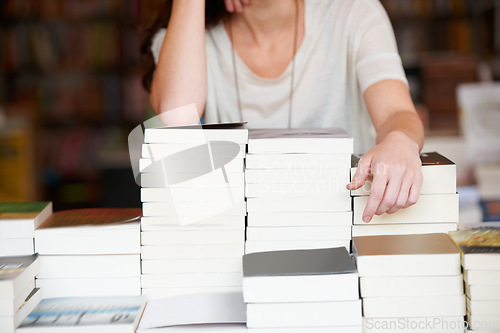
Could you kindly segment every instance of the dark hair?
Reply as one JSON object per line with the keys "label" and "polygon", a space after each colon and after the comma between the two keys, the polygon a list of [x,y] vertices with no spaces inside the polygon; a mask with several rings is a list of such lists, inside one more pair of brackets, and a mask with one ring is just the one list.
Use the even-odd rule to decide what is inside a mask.
{"label": "dark hair", "polygon": [[[143,36],[140,48],[141,57],[144,70],[144,73],[142,82],[145,89],[150,93],[154,71],[156,66],[151,49],[152,44],[152,40],[156,33],[162,28],[166,28],[170,19],[172,8],[172,4],[173,0],[165,0],[162,9],[152,23],[152,24],[143,30]],[[205,16],[205,27],[208,28],[215,26],[219,21],[229,16],[231,14],[225,9],[224,0],[205,0],[206,5]]]}

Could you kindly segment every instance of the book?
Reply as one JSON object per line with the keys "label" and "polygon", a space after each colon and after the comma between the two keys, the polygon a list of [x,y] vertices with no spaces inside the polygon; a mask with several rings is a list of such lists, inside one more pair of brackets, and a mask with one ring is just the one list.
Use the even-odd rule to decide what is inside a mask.
{"label": "book", "polygon": [[39,258],[38,253],[34,255],[15,257],[0,257],[0,294],[2,298],[15,298],[24,288],[27,285],[33,280],[39,269]]}
{"label": "book", "polygon": [[466,284],[473,285],[500,285],[500,270],[464,270],[464,280]]}
{"label": "book", "polygon": [[249,212],[247,220],[249,227],[265,227],[306,226],[325,226],[348,225],[352,224],[352,211],[346,211],[344,212]]}
{"label": "book", "polygon": [[351,211],[351,199],[349,195],[339,194],[326,197],[280,198],[247,198],[247,210],[249,213],[260,212],[326,212]]}
{"label": "book", "polygon": [[463,316],[427,316],[425,317],[405,317],[407,318],[395,317],[376,318],[366,317],[363,318],[363,333],[399,333],[403,332],[408,333],[464,333],[468,325]]}
{"label": "book", "polygon": [[173,274],[151,275],[141,275],[141,288],[162,288],[166,286],[173,287],[211,287],[209,286],[220,287],[228,286],[235,287],[241,287],[243,277],[242,273],[221,273],[217,272],[213,273],[181,273]]}
{"label": "book", "polygon": [[244,183],[244,172],[226,172],[220,169],[217,169],[212,172],[203,174],[195,173],[167,173],[163,174],[159,173],[142,173],[140,180],[141,181],[140,185],[145,188],[162,188],[179,187],[183,188],[216,187],[242,187]]}
{"label": "book", "polygon": [[199,273],[216,272],[223,273],[221,272],[234,273],[241,272],[241,257],[230,258],[202,258],[178,259],[180,258],[170,259],[142,260],[142,274],[159,274],[182,273]]}
{"label": "book", "polygon": [[462,253],[462,264],[465,270],[500,270],[500,229],[472,229],[468,230],[461,230],[450,232],[449,235],[458,246]]}
{"label": "book", "polygon": [[475,315],[496,315],[500,318],[500,299],[490,300],[478,300],[467,298],[467,310],[470,314]]}
{"label": "book", "polygon": [[241,257],[244,253],[244,243],[238,244],[175,244],[173,245],[167,244],[147,245],[141,246],[141,257],[143,260],[152,259],[164,259],[187,258],[216,258],[237,257]]}
{"label": "book", "polygon": [[34,244],[33,237],[29,238],[4,238],[0,240],[0,256],[23,256],[30,255],[34,254]]}
{"label": "book", "polygon": [[249,134],[243,123],[222,123],[220,124],[207,124],[191,126],[164,127],[162,128],[147,128],[145,131],[144,141],[147,143],[172,143],[176,144],[195,143],[204,144],[208,142],[221,141],[229,141],[230,143],[245,144],[247,143]]}
{"label": "book", "polygon": [[236,201],[245,196],[245,190],[244,186],[233,187],[229,186],[225,187],[202,187],[195,189],[187,187],[167,188],[141,188],[141,202],[163,202],[170,201],[175,198],[176,201],[181,202],[192,202],[205,201],[209,199],[213,201],[226,200],[231,200],[232,197]]}
{"label": "book", "polygon": [[351,301],[317,302],[283,303],[251,303],[247,304],[247,328],[284,328],[340,326],[361,326],[361,300],[353,300]]}
{"label": "book", "polygon": [[140,276],[134,277],[123,277],[101,278],[36,278],[36,288],[40,288],[43,298],[66,297],[90,297],[113,296],[122,296],[141,295]]}
{"label": "book", "polygon": [[360,291],[361,297],[390,297],[394,296],[398,297],[405,296],[433,296],[456,295],[463,295],[464,291],[462,275],[451,275],[447,276],[370,276],[360,277]]}
{"label": "book", "polygon": [[342,240],[351,238],[351,226],[346,225],[344,226],[313,226],[309,227],[303,226],[281,227],[247,227],[246,239],[251,241],[255,240],[266,241],[301,241],[324,240]]}
{"label": "book", "polygon": [[344,247],[339,248],[283,251],[275,251],[247,254],[243,255],[243,289],[245,302],[250,303],[314,302],[358,300],[358,277],[354,263]]}
{"label": "book", "polygon": [[328,153],[341,154],[351,154],[353,150],[353,139],[349,137],[347,132],[338,128],[327,128],[323,129],[257,129],[249,131],[248,146],[248,154],[290,153],[313,153],[324,154]]}
{"label": "book", "polygon": [[286,197],[284,198],[293,197],[324,197],[333,196],[339,194],[347,193],[345,186],[347,185],[346,177],[342,181],[336,180],[329,181],[329,177],[324,177],[324,180],[296,183],[292,182],[272,183],[264,183],[258,184],[246,183],[245,192],[247,198],[258,197],[265,198]]}
{"label": "book", "polygon": [[272,169],[319,169],[323,170],[325,169],[344,170],[349,168],[351,164],[351,154],[312,154],[302,153],[300,154],[247,154],[246,157],[245,166],[247,170],[254,169],[263,169],[267,170]]}
{"label": "book", "polygon": [[163,327],[146,329],[138,329],[137,333],[161,332],[172,333],[206,332],[215,333],[247,333],[248,329],[247,330],[246,324],[194,324],[190,325],[184,325]]}
{"label": "book", "polygon": [[51,202],[0,202],[0,238],[33,238],[35,229],[51,215],[53,211]]}
{"label": "book", "polygon": [[42,224],[35,232],[35,250],[42,255],[117,254],[127,254],[140,253],[140,230],[139,219],[142,215],[140,209],[118,208],[92,208],[61,211],[55,213]]}
{"label": "book", "polygon": [[[233,216],[229,215],[217,215],[201,219],[200,216],[193,215],[187,216],[187,215],[182,217],[182,219],[190,221],[190,217],[193,222],[191,223],[187,223],[193,228],[203,228],[208,229],[212,227],[232,229],[230,230],[239,229],[245,225],[245,215],[236,215]],[[186,227],[181,225],[180,224],[179,217],[172,214],[155,217],[148,217],[146,216],[141,218],[141,231],[147,231],[162,230],[169,229],[173,227]],[[197,222],[194,222],[195,218]]]}
{"label": "book", "polygon": [[21,323],[28,315],[40,302],[42,297],[40,290],[35,288],[32,291],[24,301],[20,308],[16,312],[13,316],[0,316],[0,332],[11,333],[18,332],[17,328]]}
{"label": "book", "polygon": [[[432,194],[451,194],[456,193],[456,164],[444,156],[436,152],[429,152],[427,153],[421,153],[420,157],[422,164],[422,169],[423,180],[420,192],[421,195]],[[356,196],[369,195],[371,191],[371,179],[368,179],[366,183],[360,188],[351,192],[351,196]],[[361,156],[357,155],[353,155],[352,158],[351,179],[354,176],[357,170],[357,164]]]}
{"label": "book", "polygon": [[85,331],[113,333],[114,332],[135,332],[146,303],[145,297],[141,296],[127,297],[104,297],[88,298],[84,297],[72,298],[51,298],[42,300],[38,306],[33,310],[21,324],[16,332],[81,332]]}
{"label": "book", "polygon": [[363,298],[363,313],[365,317],[374,318],[397,317],[429,317],[464,316],[466,313],[465,295],[432,296],[416,296],[394,297],[369,297]]}
{"label": "book", "polygon": [[275,327],[271,328],[248,328],[246,333],[363,333],[363,328],[361,324],[357,326],[341,326],[319,327],[293,327],[279,328]]}
{"label": "book", "polygon": [[198,286],[176,287],[162,286],[164,287],[147,288],[143,287],[141,291],[143,295],[147,296],[151,300],[166,298],[171,297],[194,295],[207,294],[242,293],[242,286]]}
{"label": "book", "polygon": [[228,216],[246,216],[246,205],[244,201],[239,201],[237,202],[201,202],[197,203],[189,202],[169,203],[149,202],[143,203],[143,213],[145,217],[153,217],[176,216],[182,221],[190,220],[190,217],[197,216],[199,221],[216,216],[214,215],[221,216],[221,215]]}
{"label": "book", "polygon": [[189,158],[195,160],[204,159],[211,156],[216,159],[223,160],[238,159],[242,159],[245,157],[246,149],[246,143],[234,145],[231,141],[211,141],[208,143],[203,144],[197,143],[147,143],[142,145],[141,152],[141,157],[153,161],[157,161],[169,156],[176,154],[183,154],[181,155],[174,155],[178,158]]}
{"label": "book", "polygon": [[426,276],[457,275],[461,275],[460,251],[449,237],[443,233],[436,233],[434,234],[394,235],[364,236],[362,237],[353,237],[353,245],[358,272],[361,277],[366,276]]}
{"label": "book", "polygon": [[141,244],[144,245],[169,244],[194,244],[192,245],[201,244],[206,245],[211,244],[215,245],[220,244],[243,244],[245,240],[245,235],[243,230],[167,230],[162,231],[143,231],[141,234]]}
{"label": "book", "polygon": [[[417,203],[405,209],[401,209],[392,214],[375,215],[369,223],[370,224],[410,223],[458,223],[459,207],[458,194],[446,194],[424,195],[420,196]],[[368,196],[353,197],[353,224],[366,224],[362,219],[362,215],[368,200]]]}
{"label": "book", "polygon": [[125,277],[140,277],[140,254],[126,254],[124,255],[67,255],[69,256],[61,255],[47,256],[43,255],[39,257],[40,263],[40,269],[37,278],[102,278]]}
{"label": "book", "polygon": [[500,285],[474,285],[466,284],[465,286],[466,294],[468,297],[474,300],[500,300]]}
{"label": "book", "polygon": [[343,240],[322,240],[300,241],[293,240],[291,241],[269,241],[247,240],[245,244],[245,253],[247,254],[259,252],[289,250],[312,249],[328,248],[337,247],[345,247],[348,252],[350,252],[351,245],[350,247],[351,239],[345,239]]}
{"label": "book", "polygon": [[[337,169],[289,169],[246,169],[245,176],[245,180],[246,184],[261,184],[261,187],[270,186],[273,184],[279,184],[283,187],[286,185],[292,188],[301,188],[305,190],[309,189],[306,183],[312,183],[311,187],[318,189],[329,189],[338,192],[349,193],[345,186],[349,183],[349,168]],[[279,188],[279,185],[273,185],[273,187]]]}
{"label": "book", "polygon": [[395,223],[391,224],[372,224],[368,223],[363,225],[352,225],[352,237],[364,236],[385,235],[417,234],[432,233],[446,233],[457,230],[458,223],[403,223],[399,224]]}
{"label": "book", "polygon": [[142,173],[193,173],[202,174],[207,173],[219,168],[224,167],[226,172],[243,172],[244,166],[244,159],[240,158],[236,158],[231,160],[203,158],[169,158],[165,157],[156,161],[149,159],[140,158],[139,162],[139,171]]}
{"label": "book", "polygon": [[497,333],[499,329],[500,325],[498,315],[478,315],[467,313],[467,321],[469,329],[473,332]]}
{"label": "book", "polygon": [[33,277],[28,283],[28,284],[22,287],[20,292],[16,294],[14,298],[8,297],[4,297],[1,294],[0,301],[0,316],[14,316],[18,309],[22,306],[26,299],[32,292],[35,287],[35,281]]}
{"label": "book", "polygon": [[476,164],[474,169],[480,198],[486,201],[494,201],[500,199],[500,192],[499,188],[500,184],[500,163],[494,163]]}

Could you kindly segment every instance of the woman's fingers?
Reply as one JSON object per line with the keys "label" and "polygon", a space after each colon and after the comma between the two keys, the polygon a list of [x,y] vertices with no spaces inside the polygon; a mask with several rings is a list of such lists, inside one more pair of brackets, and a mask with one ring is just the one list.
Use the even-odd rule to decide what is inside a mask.
{"label": "woman's fingers", "polygon": [[250,4],[250,0],[224,0],[224,1],[227,11],[233,13],[233,12],[242,13],[243,11],[244,5],[248,5]]}
{"label": "woman's fingers", "polygon": [[388,179],[386,174],[381,173],[379,174],[374,174],[372,183],[372,187],[370,195],[366,206],[363,213],[363,221],[367,223],[370,222],[381,203],[382,199],[384,198],[384,194],[386,189]]}

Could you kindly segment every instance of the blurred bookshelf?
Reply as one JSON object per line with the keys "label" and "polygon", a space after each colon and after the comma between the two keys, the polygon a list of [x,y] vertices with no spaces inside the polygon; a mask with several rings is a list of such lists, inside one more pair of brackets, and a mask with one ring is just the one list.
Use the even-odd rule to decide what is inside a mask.
{"label": "blurred bookshelf", "polygon": [[[148,96],[141,84],[142,74],[139,50],[141,34],[138,28],[151,21],[164,1],[160,0],[5,0],[0,3],[0,106],[4,109],[8,119],[21,118],[32,127],[34,167],[25,178],[39,180],[33,194],[11,198],[20,201],[37,199],[52,200],[56,209],[64,209],[106,205],[123,206],[140,205],[139,190],[134,182],[128,158],[127,137],[130,130],[145,120],[148,107]],[[114,180],[114,185],[107,179],[114,169],[124,176]],[[113,186],[122,190],[116,192]]]}
{"label": "blurred bookshelf", "polygon": [[459,112],[456,100],[456,88],[460,83],[493,80],[500,80],[500,1],[496,0],[380,0],[391,20],[402,59],[410,84],[412,96],[424,120],[428,135],[456,135],[460,133]]}

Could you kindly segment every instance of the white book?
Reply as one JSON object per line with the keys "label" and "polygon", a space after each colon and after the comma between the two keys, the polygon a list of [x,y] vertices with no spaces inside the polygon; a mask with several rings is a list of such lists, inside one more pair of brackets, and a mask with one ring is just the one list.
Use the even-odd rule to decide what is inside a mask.
{"label": "white book", "polygon": [[[192,215],[188,216],[182,216],[182,220],[193,221],[197,221],[189,224],[193,228],[207,228],[215,227],[231,229],[240,229],[241,225],[245,226],[245,216],[239,215],[217,215],[201,219],[200,216]],[[141,231],[158,230],[162,230],[166,228],[177,227],[181,227],[179,217],[174,215],[168,215],[170,216],[148,217],[141,217]]]}
{"label": "white book", "polygon": [[500,326],[500,321],[498,315],[473,315],[469,313],[467,315],[467,321],[469,325],[470,332],[493,333],[497,333]]}
{"label": "white book", "polygon": [[18,309],[22,306],[26,299],[32,292],[35,287],[35,280],[33,277],[28,283],[28,284],[22,287],[20,292],[15,295],[15,297],[0,297],[0,317],[7,316],[14,316]]}
{"label": "white book", "polygon": [[472,300],[469,298],[467,298],[467,310],[470,314],[475,315],[496,315],[500,318],[500,299],[492,300]]}
{"label": "white book", "polygon": [[194,244],[178,244],[174,245],[166,244],[145,246],[141,246],[141,257],[143,260],[152,259],[201,258],[220,258],[241,257],[244,253],[244,243],[238,244],[212,244],[208,245]]}
{"label": "white book", "polygon": [[257,212],[249,212],[247,219],[249,227],[262,227],[267,226],[271,227],[290,226],[325,226],[348,225],[352,224],[352,211],[346,211],[344,212],[295,212],[291,213],[287,212],[269,212],[265,213]]}
{"label": "white book", "polygon": [[164,298],[180,296],[184,296],[206,294],[216,294],[233,293],[237,293],[241,294],[242,290],[241,286],[222,286],[220,287],[211,286],[207,287],[181,287],[159,288],[142,288],[142,294],[146,296],[151,300],[155,300]]}
{"label": "white book", "polygon": [[404,296],[433,296],[456,295],[463,295],[464,291],[462,275],[452,275],[448,276],[376,276],[360,277],[360,291],[361,297],[372,297],[395,296],[399,297]]}
{"label": "white book", "polygon": [[232,223],[220,224],[200,224],[178,225],[160,225],[160,224],[145,226],[140,230],[143,232],[185,232],[216,231],[240,231],[244,232],[245,228],[245,216],[221,216],[228,220],[233,219]]}
{"label": "white book", "polygon": [[247,304],[247,328],[283,328],[288,327],[292,328],[299,327],[349,326],[357,326],[361,325],[361,300],[354,301],[322,302],[282,303],[253,303]]}
{"label": "white book", "polygon": [[357,273],[349,273],[345,274],[304,275],[276,276],[245,277],[243,280],[243,290],[246,303],[277,303],[300,302],[324,302],[335,301],[356,300],[359,298],[358,287],[358,277]]}
{"label": "white book", "polygon": [[372,224],[368,223],[363,225],[352,225],[352,237],[364,236],[385,235],[419,234],[430,233],[448,233],[446,232],[457,230],[457,223],[403,223],[399,224],[395,223],[391,224]]}
{"label": "white book", "polygon": [[0,202],[0,242],[5,238],[33,238],[34,234],[34,230],[40,226],[53,212],[52,202]]}
{"label": "white book", "polygon": [[202,174],[198,173],[142,173],[140,179],[141,183],[141,187],[152,188],[181,187],[187,188],[208,187],[239,187],[244,186],[244,173],[234,173],[226,172],[220,168],[209,173]]}
{"label": "white book", "polygon": [[0,256],[25,256],[34,254],[34,243],[33,236],[29,238],[6,238],[0,239]]}
{"label": "white book", "polygon": [[198,216],[200,220],[202,220],[216,215],[239,216],[246,216],[246,206],[244,201],[239,202],[232,203],[202,202],[198,203],[186,202],[182,202],[174,204],[168,203],[150,203],[152,202],[143,203],[143,215],[146,217],[153,216],[157,217],[164,216],[176,216],[180,219],[181,223],[186,220],[191,221],[191,216]]}
{"label": "white book", "polygon": [[302,241],[265,241],[247,240],[245,244],[245,253],[247,254],[259,252],[286,250],[311,249],[327,248],[338,247],[345,247],[349,253],[350,251],[350,243],[351,241],[350,238],[343,240],[324,240]]}
{"label": "white book", "polygon": [[36,279],[36,285],[42,292],[43,298],[62,297],[112,296],[140,295],[140,276],[135,277],[93,278],[76,278],[66,279],[60,278],[40,279]]}
{"label": "white book", "polygon": [[243,273],[181,273],[157,275],[141,275],[141,288],[171,288],[182,287],[186,288],[191,287],[242,287]]}
{"label": "white book", "polygon": [[303,241],[326,240],[337,240],[350,239],[351,235],[351,226],[331,226],[295,227],[247,227],[246,234],[248,240],[273,241],[275,240],[280,241]]}
{"label": "white book", "polygon": [[141,158],[139,161],[139,172],[144,173],[201,173],[201,174],[213,171],[219,168],[224,168],[226,172],[235,173],[244,173],[244,159],[241,158],[229,160],[225,159],[218,159],[186,158],[173,158],[165,157],[158,160],[147,158]]}
{"label": "white book", "polygon": [[355,257],[357,264],[358,272],[361,277],[368,276],[430,276],[453,275],[461,275],[461,270],[460,251],[446,234],[442,233],[434,234],[390,235],[353,237],[353,242]]}
{"label": "white book", "polygon": [[195,188],[182,187],[166,188],[141,188],[141,202],[165,202],[170,201],[183,202],[216,201],[242,201],[245,196],[245,189],[243,185],[238,187],[217,187],[211,188],[207,187]]}
{"label": "white book", "polygon": [[351,165],[351,154],[306,154],[246,154],[245,165],[246,169],[313,169],[319,170],[328,169],[348,169]]}
{"label": "white book", "polygon": [[37,229],[35,233],[35,251],[44,255],[58,255],[123,254],[136,254],[140,253],[140,226],[139,222],[131,222],[133,223],[114,224],[95,226],[64,227]]}
{"label": "white book", "polygon": [[102,278],[125,277],[136,277],[140,276],[140,254],[131,254],[129,255],[52,255],[51,256],[45,255],[40,256],[40,270],[36,278]]}
{"label": "white book", "polygon": [[127,332],[131,333],[135,332],[144,309],[146,298],[139,296],[134,297],[96,297],[56,298],[44,299],[40,303],[28,316],[21,324],[17,332],[101,332],[112,333]]}
{"label": "white book", "polygon": [[25,301],[20,309],[12,316],[0,316],[0,331],[3,333],[11,333],[20,332],[17,328],[21,323],[40,302],[42,298],[41,293],[39,289],[33,289],[32,293],[28,297]]}
{"label": "white book", "polygon": [[464,329],[466,329],[466,323],[463,316],[428,316],[424,317],[407,317],[377,318],[363,317],[363,332],[366,333],[428,333],[464,333]]}
{"label": "white book", "polygon": [[246,197],[264,197],[268,198],[281,197],[312,197],[331,196],[333,195],[347,193],[346,186],[347,182],[345,181],[330,182],[322,181],[316,181],[297,183],[289,182],[291,183],[264,183],[258,184],[246,183],[245,190]]}
{"label": "white book", "polygon": [[231,143],[246,144],[248,140],[248,130],[241,126],[233,126],[233,128],[228,127],[219,129],[214,128],[210,128],[205,125],[200,125],[198,126],[187,126],[156,128],[147,128],[145,131],[145,137],[144,139],[146,143],[193,143],[204,144],[208,142],[219,141],[227,141]]}
{"label": "white book", "polygon": [[294,198],[247,198],[247,211],[250,212],[324,212],[351,211],[351,198],[343,194],[327,197],[316,197]]}
{"label": "white book", "polygon": [[204,245],[213,244],[243,244],[245,240],[245,234],[243,230],[201,230],[197,231],[193,230],[172,230],[168,231],[145,231],[141,233],[141,245],[157,245],[168,244],[172,245],[177,244],[206,244]]}
{"label": "white book", "polygon": [[237,144],[237,147],[232,143],[214,141],[209,144],[203,143],[169,143],[147,144],[142,145],[141,157],[148,159],[157,160],[167,157],[179,157],[197,159],[215,158],[216,159],[241,159],[245,158],[246,153],[246,144]]}
{"label": "white book", "polygon": [[35,276],[39,270],[39,254],[34,254],[36,255],[13,257],[0,257],[0,298],[7,298],[14,299],[29,283],[33,281]]}
{"label": "white book", "polygon": [[467,285],[500,285],[500,270],[493,271],[483,270],[464,270],[464,279]]}
{"label": "white book", "polygon": [[[322,182],[326,184],[324,187],[331,188],[340,189],[343,184],[344,188],[344,191],[349,193],[345,186],[349,183],[349,175],[350,173],[348,168],[341,169],[249,169],[245,170],[245,180],[246,184],[268,184],[309,183],[320,183]],[[315,185],[317,188],[319,185]]]}
{"label": "white book", "polygon": [[[420,192],[420,194],[452,194],[456,193],[456,165],[445,157],[437,153],[421,153],[423,181]],[[352,196],[370,195],[372,184],[371,180],[368,180],[365,185],[358,189],[350,192]],[[357,167],[351,168],[351,178],[355,175],[357,168]]]}
{"label": "white book", "polygon": [[434,296],[417,296],[395,297],[369,297],[363,298],[363,313],[365,317],[375,318],[396,317],[421,317],[460,316],[464,316],[466,312],[465,295]]}
{"label": "white book", "polygon": [[353,139],[349,137],[348,133],[341,129],[337,128],[327,128],[323,129],[262,129],[250,130],[248,142],[248,153],[254,154],[297,153],[313,153],[324,154],[328,153],[343,154],[351,154],[353,151]]}
{"label": "white book", "polygon": [[211,272],[215,273],[217,272],[222,273],[226,272],[231,273],[237,273],[242,272],[242,258],[194,258],[192,259],[172,259],[150,260],[142,260],[142,274],[159,274],[182,273],[207,273]]}
{"label": "white book", "polygon": [[500,285],[466,285],[465,287],[467,296],[473,300],[500,300]]}
{"label": "white book", "polygon": [[360,325],[358,326],[341,326],[319,327],[305,327],[301,328],[301,327],[294,328],[290,327],[282,328],[248,328],[246,333],[362,333],[364,328]]}
{"label": "white book", "polygon": [[[404,209],[402,209],[392,214],[375,215],[369,223],[374,224],[407,223],[458,223],[458,194],[451,194],[421,195],[416,204]],[[367,196],[353,197],[353,220],[354,224],[366,224],[362,219],[362,215],[368,200]]]}
{"label": "white book", "polygon": [[196,333],[200,332],[221,333],[247,333],[248,331],[246,324],[194,324],[190,325],[184,325],[163,327],[146,329],[138,329],[137,333],[161,332],[170,333],[190,333],[188,332]]}

